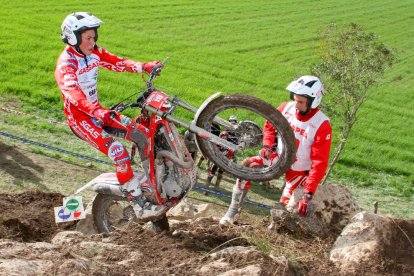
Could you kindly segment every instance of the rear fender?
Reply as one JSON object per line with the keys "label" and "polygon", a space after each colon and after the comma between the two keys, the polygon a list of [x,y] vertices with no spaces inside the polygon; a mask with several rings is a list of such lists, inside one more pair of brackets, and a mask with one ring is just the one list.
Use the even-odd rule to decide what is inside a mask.
{"label": "rear fender", "polygon": [[[100,175],[93,179],[75,192],[75,195],[78,194],[92,186],[94,187],[93,189],[95,193],[111,194],[120,196],[124,196],[121,190],[121,186],[116,175],[116,173],[104,173]],[[138,172],[134,172],[135,175],[140,179],[146,176],[142,173]]]}

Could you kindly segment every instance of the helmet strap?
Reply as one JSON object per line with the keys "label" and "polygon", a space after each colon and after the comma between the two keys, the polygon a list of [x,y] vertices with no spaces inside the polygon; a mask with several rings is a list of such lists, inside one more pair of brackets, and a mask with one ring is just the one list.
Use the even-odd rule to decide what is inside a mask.
{"label": "helmet strap", "polygon": [[88,66],[87,57],[86,56],[81,50],[78,44],[77,46],[75,46],[76,51],[81,54],[83,55],[86,65],[87,68]]}

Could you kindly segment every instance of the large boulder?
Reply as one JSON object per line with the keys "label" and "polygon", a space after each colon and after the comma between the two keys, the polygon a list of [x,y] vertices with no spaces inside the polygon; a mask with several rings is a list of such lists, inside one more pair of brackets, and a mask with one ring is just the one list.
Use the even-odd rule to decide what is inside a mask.
{"label": "large boulder", "polygon": [[314,216],[321,220],[322,224],[326,226],[330,229],[339,232],[345,227],[356,213],[360,211],[360,208],[353,197],[350,191],[344,186],[335,184],[329,185],[320,185],[312,201],[313,212]]}
{"label": "large boulder", "polygon": [[311,217],[303,218],[297,215],[297,205],[303,196],[303,187],[300,187],[295,190],[291,200],[285,209],[281,204],[277,204],[275,208],[271,210],[272,222],[268,228],[279,231],[287,230],[291,232],[307,234],[319,236],[324,236],[330,233],[339,233],[347,224],[350,220],[360,209],[356,202],[347,188],[340,185],[333,184],[331,185],[320,185],[311,203]]}
{"label": "large boulder", "polygon": [[61,254],[57,251],[58,247],[49,243],[44,242],[32,243],[21,243],[9,240],[0,240],[0,275],[39,275],[50,269],[54,266],[54,260],[61,257]]}
{"label": "large boulder", "polygon": [[414,272],[414,220],[402,220],[385,217],[371,213],[361,212],[354,216],[349,224],[345,227],[340,235],[337,239],[330,254],[330,260],[345,274],[356,274],[409,275]]}

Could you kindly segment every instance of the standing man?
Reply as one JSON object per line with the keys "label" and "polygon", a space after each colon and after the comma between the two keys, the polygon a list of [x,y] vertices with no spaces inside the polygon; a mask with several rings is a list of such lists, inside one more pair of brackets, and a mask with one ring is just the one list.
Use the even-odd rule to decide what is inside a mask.
{"label": "standing man", "polygon": [[188,150],[191,155],[192,159],[195,161],[197,154],[198,149],[197,146],[195,139],[196,139],[195,134],[189,130],[186,130],[184,136],[184,142]]}
{"label": "standing man", "polygon": [[[317,77],[311,76],[302,76],[288,85],[287,89],[290,93],[291,102],[281,104],[278,109],[288,121],[292,128],[295,136],[297,152],[295,161],[291,167],[286,173],[285,180],[286,182],[280,202],[290,211],[297,209],[298,214],[302,216],[309,215],[309,205],[316,191],[318,185],[324,176],[328,166],[331,143],[332,129],[328,118],[319,108],[323,95],[323,85]],[[259,151],[259,156],[250,157],[243,161],[244,165],[252,167],[269,165],[278,158],[275,148],[276,137],[277,133],[275,127],[266,121],[263,131],[263,149]],[[233,188],[232,200],[227,213],[220,219],[220,224],[234,223],[241,210],[242,202],[251,186],[251,182],[238,179]],[[303,194],[298,203],[292,195],[297,187],[303,187]]]}
{"label": "standing man", "polygon": [[[223,178],[223,176],[224,170],[223,170],[216,165],[212,163],[209,167],[208,171],[208,175],[205,181],[205,185],[208,189],[213,179],[217,172],[217,175],[216,180],[214,188],[215,191],[219,191],[220,184]],[[230,150],[226,148],[219,146],[219,148],[222,153],[226,158],[231,159],[233,158],[233,151]],[[221,131],[219,137],[221,138],[230,141],[230,132],[228,131]],[[207,191],[203,194],[208,195]]]}

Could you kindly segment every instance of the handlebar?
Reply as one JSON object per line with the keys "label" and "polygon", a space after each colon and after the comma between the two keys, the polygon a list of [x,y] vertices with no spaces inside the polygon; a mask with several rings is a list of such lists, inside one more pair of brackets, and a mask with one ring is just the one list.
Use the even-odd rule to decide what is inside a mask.
{"label": "handlebar", "polygon": [[153,82],[156,76],[160,74],[164,65],[168,62],[169,58],[167,57],[164,61],[154,66],[154,67],[151,72],[147,81],[145,81],[147,86],[147,89],[142,92],[135,102],[127,104],[123,104],[122,102],[117,103],[109,107],[110,110],[114,110],[118,112],[121,112],[125,110],[130,107],[139,107],[143,104],[147,97],[151,94],[154,89],[153,88]]}
{"label": "handlebar", "polygon": [[164,61],[154,66],[147,81],[146,82],[148,89],[148,91],[152,92],[153,90],[153,82],[156,76],[160,74],[164,65],[168,62],[169,58],[167,57]]}

